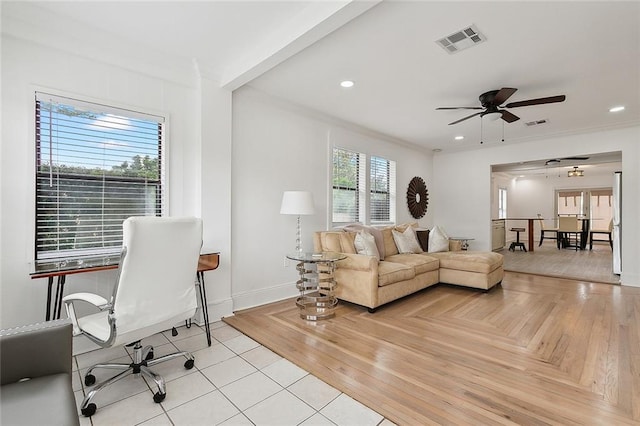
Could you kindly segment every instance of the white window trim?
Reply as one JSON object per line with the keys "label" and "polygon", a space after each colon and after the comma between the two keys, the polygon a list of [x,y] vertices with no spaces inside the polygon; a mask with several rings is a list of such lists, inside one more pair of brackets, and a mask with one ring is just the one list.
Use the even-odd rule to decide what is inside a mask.
{"label": "white window trim", "polygon": [[[29,117],[27,133],[28,137],[27,142],[28,158],[35,160],[36,156],[36,125],[36,92],[44,93],[56,98],[67,99],[110,107],[116,110],[124,110],[134,112],[143,111],[142,115],[160,117],[164,119],[161,147],[164,159],[161,163],[161,172],[164,176],[163,193],[161,207],[162,216],[170,215],[171,183],[171,168],[169,164],[171,153],[171,145],[170,141],[171,127],[170,115],[168,111],[163,111],[147,107],[136,106],[116,101],[103,99],[64,91],[31,83],[24,92],[24,104],[26,111],[25,116]],[[36,161],[30,161],[29,166],[24,168],[24,181],[30,182],[29,189],[25,191],[26,196],[26,211],[30,214],[32,224],[29,228],[29,242],[26,247],[28,251],[27,257],[29,265],[34,265],[36,261],[36,183]]]}

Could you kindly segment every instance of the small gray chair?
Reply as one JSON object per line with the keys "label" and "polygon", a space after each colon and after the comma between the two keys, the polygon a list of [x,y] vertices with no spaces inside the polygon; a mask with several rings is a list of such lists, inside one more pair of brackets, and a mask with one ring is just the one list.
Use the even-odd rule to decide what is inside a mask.
{"label": "small gray chair", "polygon": [[[150,379],[157,389],[152,399],[158,404],[166,398],[165,380],[150,369],[154,364],[180,357],[185,357],[184,368],[191,369],[194,365],[194,358],[189,352],[181,351],[155,358],[152,346],[142,346],[141,339],[169,329],[178,324],[193,317],[197,306],[195,280],[202,240],[202,220],[197,218],[145,217],[131,217],[123,222],[123,247],[115,287],[110,302],[98,295],[89,293],[76,293],[63,298],[67,312],[74,325],[74,333],[83,335],[102,347],[125,345],[133,346],[133,362],[126,364],[109,363],[93,365],[85,374],[84,383],[89,387],[95,384],[94,370],[98,368],[121,370],[118,374],[89,389],[81,405],[81,413],[85,416],[92,416],[98,408],[92,400],[96,394],[107,386],[133,373],[141,374]],[[88,303],[100,312],[81,317],[76,316],[76,303]]]}
{"label": "small gray chair", "polygon": [[58,425],[62,426],[79,425],[79,419],[72,384],[72,325],[69,319],[52,321],[2,330],[0,332],[0,425]]}

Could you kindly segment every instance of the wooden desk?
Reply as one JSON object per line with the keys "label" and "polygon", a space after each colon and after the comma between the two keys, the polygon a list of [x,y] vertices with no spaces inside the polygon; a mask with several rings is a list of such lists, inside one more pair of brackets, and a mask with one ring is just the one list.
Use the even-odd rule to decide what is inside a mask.
{"label": "wooden desk", "polygon": [[534,250],[534,220],[538,220],[537,216],[536,218],[506,218],[507,221],[522,221],[526,220],[528,223],[528,251],[533,252]]}
{"label": "wooden desk", "polygon": [[[120,255],[110,255],[78,258],[59,261],[37,262],[34,271],[30,275],[31,279],[42,278],[47,278],[48,284],[45,320],[59,319],[61,315],[63,293],[67,275],[117,269],[120,261]],[[214,252],[200,254],[196,274],[197,280],[196,284],[198,288],[202,307],[208,343],[211,347],[211,341],[206,294],[204,282],[204,272],[216,269],[219,265],[219,252]],[[52,304],[53,282],[57,276],[55,298]]]}

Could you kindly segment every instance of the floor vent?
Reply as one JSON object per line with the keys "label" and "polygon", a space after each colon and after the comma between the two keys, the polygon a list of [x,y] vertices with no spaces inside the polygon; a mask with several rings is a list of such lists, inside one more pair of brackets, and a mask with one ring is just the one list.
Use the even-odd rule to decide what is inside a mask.
{"label": "floor vent", "polygon": [[525,126],[534,126],[543,124],[547,123],[547,120],[545,119],[540,119],[542,120],[537,120],[524,123],[527,125]]}
{"label": "floor vent", "polygon": [[472,25],[436,41],[437,44],[450,54],[452,54],[476,45],[487,40],[477,29],[474,25]]}

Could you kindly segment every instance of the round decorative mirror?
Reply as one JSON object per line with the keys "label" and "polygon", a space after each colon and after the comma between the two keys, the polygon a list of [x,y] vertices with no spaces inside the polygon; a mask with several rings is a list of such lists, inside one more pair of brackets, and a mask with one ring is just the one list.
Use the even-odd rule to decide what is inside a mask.
{"label": "round decorative mirror", "polygon": [[428,192],[424,180],[420,177],[413,177],[409,184],[407,191],[407,204],[410,212],[413,218],[418,219],[422,218],[426,214],[428,202]]}

